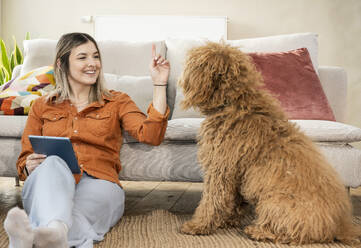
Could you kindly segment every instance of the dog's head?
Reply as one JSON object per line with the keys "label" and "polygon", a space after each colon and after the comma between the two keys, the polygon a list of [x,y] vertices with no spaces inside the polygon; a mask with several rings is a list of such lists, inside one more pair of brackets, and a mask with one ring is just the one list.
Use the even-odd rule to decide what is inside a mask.
{"label": "dog's head", "polygon": [[179,85],[183,88],[184,98],[182,102],[182,107],[186,109],[192,107],[198,108],[201,112],[206,114],[217,110],[225,106],[230,105],[237,101],[242,95],[247,93],[250,89],[260,86],[262,82],[261,77],[255,68],[249,57],[237,48],[224,44],[209,42],[206,45],[194,48],[189,51],[186,59],[184,71],[178,82]]}

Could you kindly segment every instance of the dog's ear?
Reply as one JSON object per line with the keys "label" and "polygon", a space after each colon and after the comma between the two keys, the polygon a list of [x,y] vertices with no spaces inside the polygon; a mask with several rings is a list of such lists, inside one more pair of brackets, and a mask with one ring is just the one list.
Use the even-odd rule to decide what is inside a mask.
{"label": "dog's ear", "polygon": [[189,51],[188,55],[182,75],[178,83],[183,88],[183,92],[185,97],[181,104],[183,108],[195,107],[199,107],[205,104],[209,104],[209,96],[213,94],[214,90],[213,81],[213,75],[210,71],[209,67],[209,63],[204,59],[204,55],[201,48],[196,48]]}
{"label": "dog's ear", "polygon": [[238,100],[241,95],[246,92],[249,87],[253,87],[256,83],[261,81],[249,57],[236,48],[223,44],[213,43],[211,42],[206,45],[190,50],[185,64],[185,68],[179,83],[182,86],[185,98],[181,105],[186,108],[193,106],[208,109],[217,108],[226,105]]}

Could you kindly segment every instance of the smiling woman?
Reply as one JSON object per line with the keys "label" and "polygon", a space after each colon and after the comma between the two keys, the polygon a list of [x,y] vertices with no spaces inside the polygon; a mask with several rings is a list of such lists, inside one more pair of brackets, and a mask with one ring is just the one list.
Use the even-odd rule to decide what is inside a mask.
{"label": "smiling woman", "polygon": [[[148,109],[148,116],[141,112],[129,96],[121,92],[109,91],[104,88],[101,55],[95,40],[86,33],[70,33],[62,36],[57,45],[54,65],[55,89],[47,95],[35,100],[30,110],[22,138],[22,151],[17,162],[17,168],[20,180],[25,180],[22,194],[25,211],[15,208],[9,211],[4,226],[9,236],[10,247],[26,248],[37,247],[92,247],[93,241],[101,241],[110,228],[120,220],[124,211],[124,193],[118,178],[121,167],[119,156],[122,143],[122,128],[141,142],[158,146],[163,140],[167,124],[169,109],[166,104],[166,88],[170,67],[168,61],[157,54],[154,45],[149,53],[152,57],[149,67],[153,85],[153,100]],[[34,153],[28,138],[29,135],[61,136],[70,138],[77,158],[81,173],[73,175],[64,160],[59,157]],[[17,223],[22,223],[20,228]]]}
{"label": "smiling woman", "polygon": [[87,34],[82,33],[75,36],[73,32],[69,34],[65,34],[59,41],[57,45],[57,53],[54,64],[55,76],[55,80],[57,84],[56,90],[48,95],[47,100],[57,95],[59,96],[55,101],[59,103],[66,99],[70,100],[72,104],[79,107],[78,111],[82,110],[87,104],[96,101],[101,101],[102,95],[104,94],[109,96],[109,93],[104,88],[103,76],[101,72],[101,59],[98,46],[95,40]]}
{"label": "smiling woman", "polygon": [[70,68],[68,80],[72,90],[70,97],[71,102],[76,106],[79,113],[88,103],[88,97],[91,86],[96,83],[101,67],[98,50],[92,42],[88,42],[73,49],[69,57],[69,62],[72,66]]}
{"label": "smiling woman", "polygon": [[98,77],[101,66],[99,58],[99,53],[93,42],[88,42],[84,44],[77,47],[73,49],[69,57],[69,62],[72,66],[70,68],[69,82],[72,88],[85,86],[86,87],[93,85]]}

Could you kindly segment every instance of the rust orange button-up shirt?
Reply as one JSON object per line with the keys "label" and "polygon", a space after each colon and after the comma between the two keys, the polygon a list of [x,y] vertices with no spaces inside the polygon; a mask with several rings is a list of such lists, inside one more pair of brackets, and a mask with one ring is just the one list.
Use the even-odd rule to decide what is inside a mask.
{"label": "rust orange button-up shirt", "polygon": [[136,105],[127,94],[119,92],[112,91],[112,97],[103,96],[103,103],[95,102],[88,105],[85,109],[80,112],[68,101],[58,104],[53,104],[45,101],[43,96],[36,100],[32,105],[22,137],[22,151],[16,164],[18,173],[21,180],[26,180],[26,175],[24,169],[26,161],[26,157],[33,152],[31,144],[27,135],[57,136],[70,138],[82,173],[74,176],[78,183],[84,170],[92,176],[119,184],[118,175],[121,169],[119,154],[122,143],[122,129],[128,131],[128,133],[141,142],[153,145],[159,145],[162,141],[166,130],[169,111],[168,107],[164,116],[155,110],[151,103],[148,109],[148,117],[140,111]]}

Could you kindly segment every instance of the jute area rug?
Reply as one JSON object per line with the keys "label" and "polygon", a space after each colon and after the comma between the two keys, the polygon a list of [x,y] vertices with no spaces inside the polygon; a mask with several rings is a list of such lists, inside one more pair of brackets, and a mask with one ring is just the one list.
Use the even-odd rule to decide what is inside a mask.
{"label": "jute area rug", "polygon": [[[239,228],[223,229],[219,229],[215,234],[208,236],[192,236],[179,233],[179,230],[183,222],[190,219],[192,215],[176,215],[164,210],[157,210],[145,215],[136,215],[124,216],[120,222],[106,235],[104,240],[93,247],[98,248],[116,248],[120,247],[135,248],[188,248],[192,247],[201,248],[266,248],[275,247],[279,248],[296,247],[296,246],[281,245],[252,241],[245,236]],[[325,244],[304,245],[300,247],[307,248],[345,248],[350,246],[343,245],[339,243]],[[8,247],[8,240],[2,225],[0,226],[0,247]],[[354,217],[355,223],[361,226],[361,221],[358,217]],[[0,223],[3,223],[5,216],[0,216]],[[245,218],[245,224],[251,220]]]}

